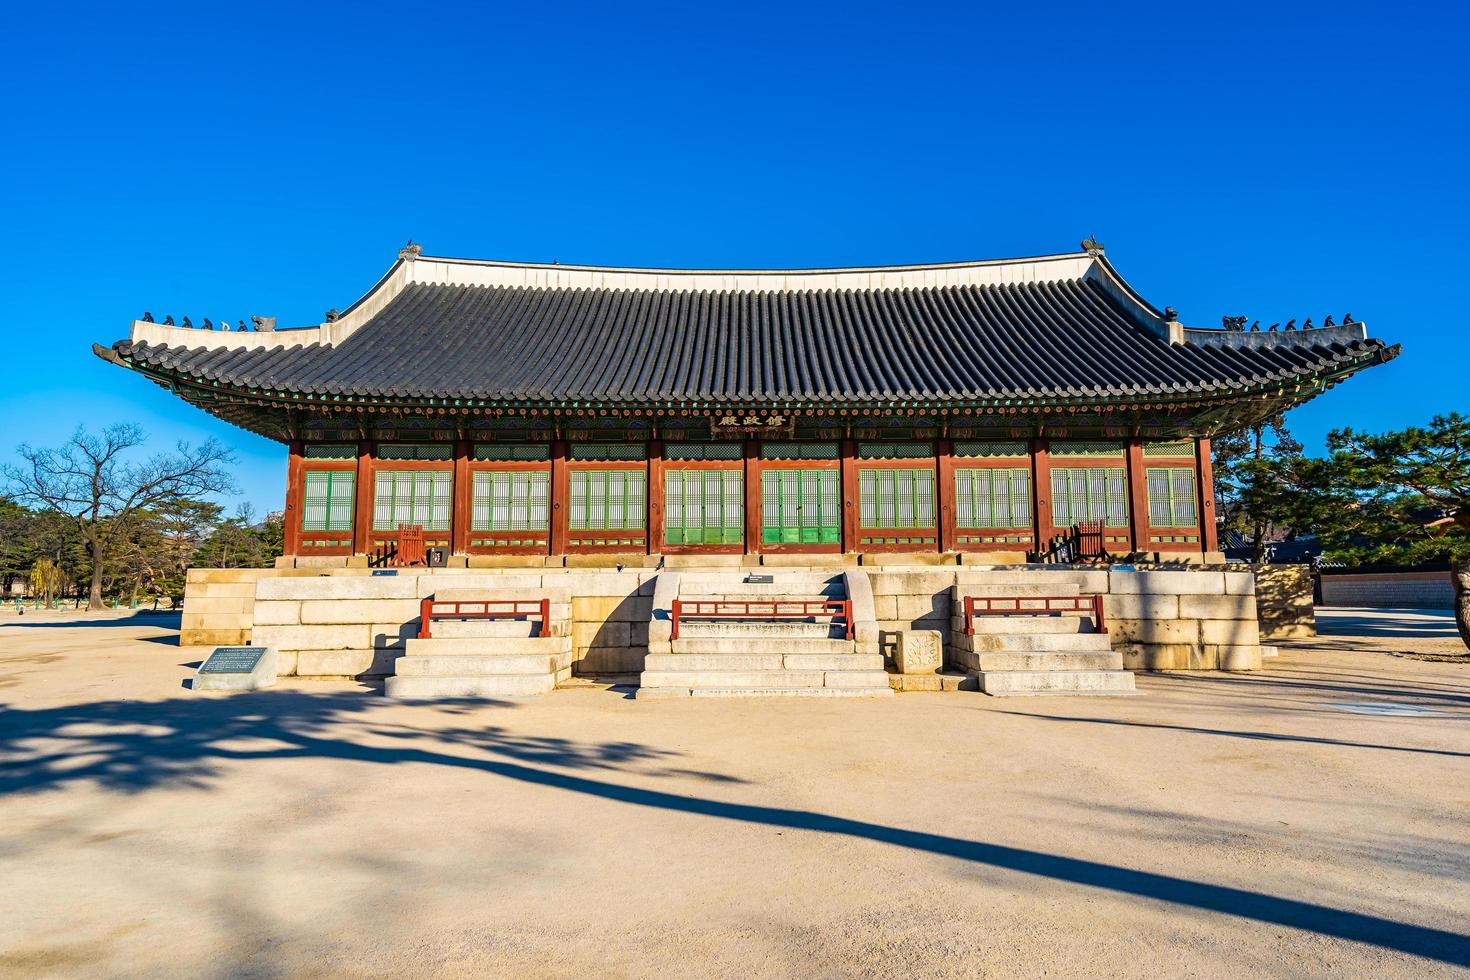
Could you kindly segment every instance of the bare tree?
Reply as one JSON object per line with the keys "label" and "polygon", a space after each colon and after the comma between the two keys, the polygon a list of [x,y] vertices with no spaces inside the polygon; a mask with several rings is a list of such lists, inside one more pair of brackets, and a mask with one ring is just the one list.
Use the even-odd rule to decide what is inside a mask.
{"label": "bare tree", "polygon": [[112,548],[136,514],[169,499],[197,498],[234,489],[234,481],[225,466],[235,461],[232,453],[212,438],[195,448],[181,441],[173,452],[158,453],[140,462],[127,459],[129,452],[147,441],[142,429],[134,423],[117,423],[94,435],[81,425],[61,448],[48,449],[22,444],[17,451],[25,465],[6,464],[2,470],[10,497],[22,502],[33,502],[62,514],[78,528],[90,563],[89,609],[102,609],[103,569]]}

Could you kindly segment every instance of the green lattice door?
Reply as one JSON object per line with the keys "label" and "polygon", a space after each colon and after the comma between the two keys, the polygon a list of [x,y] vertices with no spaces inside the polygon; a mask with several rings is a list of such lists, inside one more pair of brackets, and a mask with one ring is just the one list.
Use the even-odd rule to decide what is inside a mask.
{"label": "green lattice door", "polygon": [[689,469],[665,471],[665,541],[671,545],[740,545],[743,541],[743,471],[735,469]]}
{"label": "green lattice door", "polygon": [[762,543],[767,544],[840,544],[840,472],[834,469],[793,469],[767,469],[762,472]]}

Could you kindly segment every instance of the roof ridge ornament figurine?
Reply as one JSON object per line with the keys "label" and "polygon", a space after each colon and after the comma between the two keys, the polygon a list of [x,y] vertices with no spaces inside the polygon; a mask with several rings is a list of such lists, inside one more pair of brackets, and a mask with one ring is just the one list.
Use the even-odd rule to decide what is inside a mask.
{"label": "roof ridge ornament figurine", "polygon": [[148,322],[150,323],[155,322],[153,315],[149,311],[145,311],[142,318],[142,322]]}
{"label": "roof ridge ornament figurine", "polygon": [[410,239],[403,248],[399,250],[398,256],[401,260],[412,261],[422,254],[422,246]]}
{"label": "roof ridge ornament figurine", "polygon": [[325,312],[325,322],[335,322],[341,315],[340,310],[334,307]]}
{"label": "roof ridge ornament figurine", "polygon": [[1248,318],[1244,315],[1239,316],[1226,316],[1222,317],[1222,326],[1225,330],[1235,332],[1240,332],[1244,331],[1246,322]]}
{"label": "roof ridge ornament figurine", "polygon": [[1105,254],[1105,246],[1100,242],[1096,240],[1096,236],[1092,235],[1085,239],[1080,243],[1080,247],[1091,256],[1101,256]]}
{"label": "roof ridge ornament figurine", "polygon": [[276,317],[251,316],[251,319],[255,330],[259,332],[275,332]]}

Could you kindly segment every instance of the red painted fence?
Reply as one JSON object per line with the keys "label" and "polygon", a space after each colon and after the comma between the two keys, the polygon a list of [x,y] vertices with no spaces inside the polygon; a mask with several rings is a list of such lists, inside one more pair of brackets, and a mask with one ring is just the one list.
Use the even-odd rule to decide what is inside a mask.
{"label": "red painted fence", "polygon": [[846,626],[846,639],[851,640],[854,636],[851,599],[837,600],[674,600],[671,604],[671,639],[678,639],[681,619],[800,619],[828,616],[844,618]]}
{"label": "red painted fence", "polygon": [[988,597],[966,596],[964,602],[964,631],[966,635],[974,635],[973,623],[975,615],[1044,615],[1055,612],[1082,612],[1090,614],[1094,620],[1096,632],[1107,633],[1104,617],[1102,594],[1052,597],[1040,596],[1016,596]]}
{"label": "red painted fence", "polygon": [[432,619],[467,619],[476,618],[499,619],[514,619],[539,614],[541,623],[539,635],[548,635],[550,599],[529,600],[439,601],[430,596],[421,601],[420,627],[418,639],[432,639],[430,625]]}

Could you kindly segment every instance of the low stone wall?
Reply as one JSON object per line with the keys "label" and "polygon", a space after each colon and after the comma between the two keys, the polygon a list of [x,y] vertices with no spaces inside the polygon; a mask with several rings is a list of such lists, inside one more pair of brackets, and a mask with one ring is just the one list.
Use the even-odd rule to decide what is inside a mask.
{"label": "low stone wall", "polygon": [[1250,566],[1256,575],[1256,596],[1261,638],[1271,640],[1311,637],[1316,635],[1313,595],[1314,582],[1310,567],[1306,565],[1277,565],[1264,564]]}
{"label": "low stone wall", "polygon": [[1396,572],[1325,574],[1321,577],[1322,605],[1379,608],[1413,608],[1454,609],[1453,585],[1448,571],[1426,572]]}
{"label": "low stone wall", "polygon": [[466,568],[402,569],[392,576],[374,576],[365,568],[239,570],[196,570],[187,579],[182,645],[223,645],[251,643],[273,646],[279,651],[281,674],[320,677],[367,677],[391,674],[393,660],[402,654],[406,640],[418,633],[420,600],[441,591],[471,589],[505,593],[506,598],[553,598],[552,622],[566,622],[573,638],[574,673],[604,675],[642,671],[655,572],[644,570],[534,570],[480,571]]}
{"label": "low stone wall", "polygon": [[[444,589],[502,590],[523,597],[558,596],[567,600],[552,619],[565,621],[573,639],[575,674],[599,676],[640,673],[647,653],[657,569],[500,568],[401,569],[393,576],[373,576],[366,567],[195,570],[188,575],[182,645],[269,644],[280,651],[282,673],[305,676],[356,677],[389,674],[407,639],[418,632],[419,600]],[[1018,587],[1044,591],[1048,582],[1074,585],[1082,594],[1102,593],[1113,645],[1130,669],[1255,669],[1260,663],[1255,579],[1250,571],[1209,569],[1127,572],[1092,567],[873,566],[850,577],[865,580],[871,592],[871,619],[864,613],[859,645],[875,642],[891,666],[900,632],[936,629],[944,642],[946,664],[953,666],[951,638],[960,613],[953,605],[956,587],[979,595],[987,585],[1009,595]]]}
{"label": "low stone wall", "polygon": [[1122,653],[1126,668],[1138,670],[1253,670],[1261,665],[1254,575],[1248,571],[1209,569],[1128,571],[1058,566],[983,569],[947,568],[875,571],[869,572],[883,652],[891,667],[900,631],[938,629],[945,640],[945,663],[953,668],[952,627],[960,622],[961,610],[951,608],[954,589],[979,594],[989,585],[1001,595],[1050,582],[1076,586],[1081,594],[1104,594],[1104,613],[1114,648]]}

